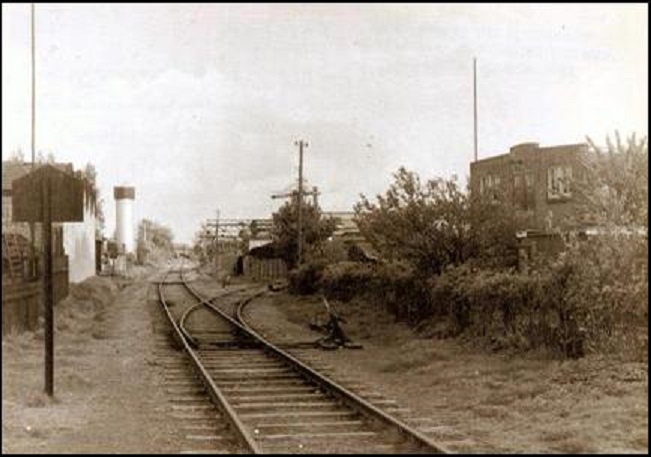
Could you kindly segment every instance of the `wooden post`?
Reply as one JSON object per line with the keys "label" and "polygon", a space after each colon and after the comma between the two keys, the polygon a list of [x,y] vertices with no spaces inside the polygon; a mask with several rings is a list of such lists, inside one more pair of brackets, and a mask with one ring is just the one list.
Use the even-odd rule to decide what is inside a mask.
{"label": "wooden post", "polygon": [[44,322],[45,352],[45,392],[52,397],[54,393],[54,309],[53,256],[52,222],[83,222],[83,184],[79,179],[52,166],[47,164],[12,182],[12,217],[14,222],[40,222],[42,226],[42,245],[43,272],[42,295]]}
{"label": "wooden post", "polygon": [[45,173],[43,177],[41,190],[42,212],[42,235],[43,257],[44,261],[43,270],[43,298],[45,327],[44,331],[45,337],[45,391],[51,398],[54,393],[54,363],[53,304],[53,268],[52,245],[52,219],[50,175]]}

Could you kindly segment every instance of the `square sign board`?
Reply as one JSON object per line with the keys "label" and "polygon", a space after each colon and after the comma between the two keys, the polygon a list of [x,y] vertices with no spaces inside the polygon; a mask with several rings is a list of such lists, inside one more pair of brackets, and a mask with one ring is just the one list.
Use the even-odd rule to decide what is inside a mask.
{"label": "square sign board", "polygon": [[49,181],[51,212],[51,222],[83,222],[84,186],[83,180],[49,165],[43,165],[26,175],[13,181],[12,186],[12,218],[14,222],[43,222],[42,205],[42,189],[43,183]]}

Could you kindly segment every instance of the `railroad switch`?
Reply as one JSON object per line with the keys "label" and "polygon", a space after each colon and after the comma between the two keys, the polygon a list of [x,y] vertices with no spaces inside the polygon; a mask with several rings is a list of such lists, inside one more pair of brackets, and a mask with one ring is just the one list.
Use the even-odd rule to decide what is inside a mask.
{"label": "railroad switch", "polygon": [[328,312],[329,316],[328,322],[324,325],[309,324],[311,328],[319,331],[323,331],[327,333],[325,336],[315,341],[315,344],[321,348],[330,350],[342,348],[342,347],[352,349],[361,349],[362,345],[358,343],[354,343],[345,333],[340,323],[346,323],[346,320],[341,316],[332,308],[324,297],[321,297]]}

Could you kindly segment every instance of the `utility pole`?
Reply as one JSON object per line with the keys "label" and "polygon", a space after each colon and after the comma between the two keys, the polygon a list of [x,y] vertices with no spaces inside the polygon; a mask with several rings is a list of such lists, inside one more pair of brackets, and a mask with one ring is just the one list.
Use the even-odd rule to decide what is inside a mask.
{"label": "utility pole", "polygon": [[32,114],[31,119],[31,144],[32,166],[32,171],[35,166],[35,8],[33,2],[31,5],[31,61],[32,65],[31,82],[31,89],[32,94],[31,101]]}
{"label": "utility pole", "polygon": [[302,235],[302,220],[303,186],[303,149],[309,146],[305,140],[294,141],[299,148],[299,172],[298,195],[298,220],[297,227],[298,231],[297,250],[297,263],[299,266],[302,262],[302,247],[303,242]]}
{"label": "utility pole", "polygon": [[215,254],[214,252],[215,260],[215,272],[217,276],[219,273],[219,262],[218,258],[219,252],[219,225],[220,211],[216,209],[216,216],[215,239]]}
{"label": "utility pole", "polygon": [[478,143],[477,120],[477,86],[476,67],[477,59],[473,57],[473,92],[474,114],[474,161],[476,162],[478,159]]}
{"label": "utility pole", "polygon": [[[31,168],[33,172],[35,168],[35,7],[33,3],[31,5],[31,71],[31,137]],[[35,241],[35,223],[31,221],[29,225],[30,231],[30,268],[32,277],[36,276],[36,264],[35,260],[36,256]]]}
{"label": "utility pole", "polygon": [[313,200],[313,204],[316,211],[318,212],[318,190],[317,186],[313,186],[313,192],[312,190]]}

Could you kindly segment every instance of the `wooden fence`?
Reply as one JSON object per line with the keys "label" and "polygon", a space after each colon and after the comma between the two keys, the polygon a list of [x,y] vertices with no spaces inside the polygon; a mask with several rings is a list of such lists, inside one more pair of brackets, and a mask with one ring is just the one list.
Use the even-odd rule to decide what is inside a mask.
{"label": "wooden fence", "polygon": [[25,282],[2,282],[2,334],[5,335],[10,331],[21,332],[27,330],[36,330],[38,323],[38,318],[41,312],[41,281]]}
{"label": "wooden fence", "polygon": [[[14,280],[3,276],[2,283],[2,334],[6,335],[9,331],[20,332],[28,330],[36,330],[38,323],[38,319],[42,314],[42,291],[43,285],[40,278],[32,281],[26,281],[22,279]],[[69,285],[68,260],[67,256],[56,256],[53,260],[54,301],[55,305],[68,295]]]}
{"label": "wooden fence", "polygon": [[243,264],[243,269],[244,275],[253,281],[259,281],[272,280],[284,278],[287,276],[287,266],[284,260],[279,258],[265,259],[261,259],[250,256],[245,256]]}

